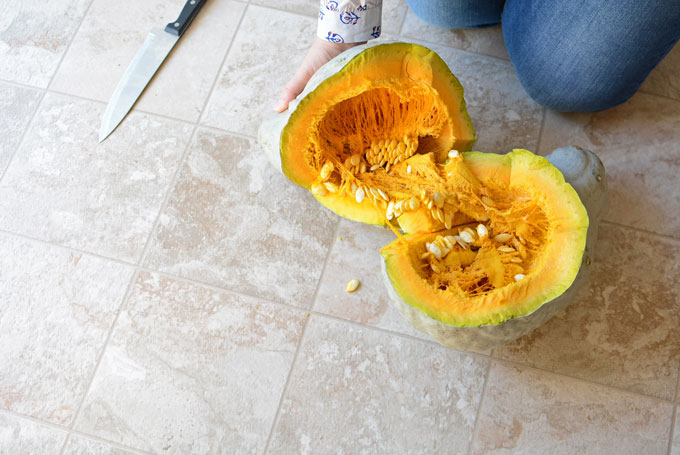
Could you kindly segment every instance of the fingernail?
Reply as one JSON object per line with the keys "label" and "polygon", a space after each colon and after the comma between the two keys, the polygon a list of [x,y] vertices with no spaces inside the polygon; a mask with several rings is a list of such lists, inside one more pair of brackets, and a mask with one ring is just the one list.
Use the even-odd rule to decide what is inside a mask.
{"label": "fingernail", "polygon": [[284,109],[285,111],[286,106],[284,101],[283,100],[279,100],[275,106],[274,109],[274,111],[281,113]]}

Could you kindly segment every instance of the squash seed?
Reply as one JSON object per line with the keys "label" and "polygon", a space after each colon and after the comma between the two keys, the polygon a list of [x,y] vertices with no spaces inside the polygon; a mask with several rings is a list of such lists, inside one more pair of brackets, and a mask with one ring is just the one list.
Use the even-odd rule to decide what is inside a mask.
{"label": "squash seed", "polygon": [[328,191],[332,193],[337,193],[339,189],[338,186],[331,182],[324,182],[323,184]]}
{"label": "squash seed", "polygon": [[449,212],[444,212],[444,222],[446,229],[451,229],[452,225],[453,215]]}
{"label": "squash seed", "polygon": [[366,173],[367,167],[366,162],[361,162],[360,167],[360,172],[362,173]]}
{"label": "squash seed", "polygon": [[383,200],[388,201],[389,201],[389,199],[387,195],[382,189],[378,188],[377,187],[377,191],[379,195]]}
{"label": "squash seed", "polygon": [[499,242],[500,243],[504,243],[511,239],[512,236],[510,234],[506,233],[502,233],[495,236],[495,240]]}
{"label": "squash seed", "polygon": [[503,246],[498,247],[498,251],[508,253],[517,251],[513,248],[508,246],[503,245]]}
{"label": "squash seed", "polygon": [[427,249],[438,259],[441,259],[442,253],[441,249],[435,244],[433,243],[428,243]]}
{"label": "squash seed", "polygon": [[438,273],[440,273],[440,271],[438,267],[433,263],[431,263],[430,266],[433,272]]}
{"label": "squash seed", "polygon": [[357,189],[355,196],[357,203],[362,203],[365,197],[365,191],[363,187],[361,187]]}
{"label": "squash seed", "polygon": [[459,156],[459,152],[456,150],[452,150],[448,152],[448,157],[451,158],[458,158]]}
{"label": "squash seed", "polygon": [[458,235],[454,236],[454,238],[456,241],[462,248],[467,250],[468,248],[468,247],[467,243],[463,241],[463,239],[459,236]]}
{"label": "squash seed", "polygon": [[495,203],[490,198],[486,196],[482,196],[482,202],[486,205],[491,207],[495,207]]}
{"label": "squash seed", "polygon": [[476,229],[477,233],[480,238],[480,239],[488,236],[488,230],[485,225],[481,224],[479,224]]}
{"label": "squash seed", "polygon": [[411,210],[415,210],[419,208],[420,206],[420,202],[417,198],[413,197],[409,200],[409,201],[408,205],[410,209]]}
{"label": "squash seed", "polygon": [[327,180],[330,176],[334,170],[334,166],[332,162],[328,161],[322,166],[322,167],[320,171],[320,176],[322,180]]}
{"label": "squash seed", "polygon": [[350,157],[350,161],[352,166],[357,166],[361,163],[361,159],[360,155],[356,154]]}
{"label": "squash seed", "polygon": [[444,203],[445,199],[443,194],[439,192],[435,192],[433,196],[433,200],[435,205],[440,208],[444,207]]}
{"label": "squash seed", "polygon": [[467,231],[464,230],[460,232],[459,237],[460,237],[462,241],[469,244],[474,243],[475,239],[474,236]]}
{"label": "squash seed", "polygon": [[360,284],[360,281],[357,279],[351,279],[347,284],[346,288],[346,292],[351,293],[355,291],[356,291]]}
{"label": "squash seed", "polygon": [[516,257],[512,257],[511,259],[510,257],[510,262],[515,263],[521,263],[522,261],[521,259]]}
{"label": "squash seed", "polygon": [[432,257],[432,253],[428,251],[426,252],[425,253],[421,255],[421,259],[425,259],[424,260],[430,257],[431,255]]}
{"label": "squash seed", "polygon": [[409,164],[407,167],[407,173],[410,174],[411,174],[412,170],[412,166]]}
{"label": "squash seed", "polygon": [[389,201],[386,211],[386,218],[391,221],[394,215],[394,211],[395,205],[393,201]]}
{"label": "squash seed", "polygon": [[322,184],[316,182],[311,185],[311,192],[315,195],[321,197],[326,195],[327,194],[327,190],[326,189]]}
{"label": "squash seed", "polygon": [[514,276],[514,280],[517,281],[519,281],[525,278],[525,275],[523,274],[517,274]]}

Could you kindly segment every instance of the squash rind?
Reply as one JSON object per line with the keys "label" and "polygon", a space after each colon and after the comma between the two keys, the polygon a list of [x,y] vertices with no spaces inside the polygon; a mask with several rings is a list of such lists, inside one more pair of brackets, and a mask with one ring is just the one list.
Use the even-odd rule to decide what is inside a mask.
{"label": "squash rind", "polygon": [[[397,292],[401,280],[390,277],[389,264],[390,259],[383,254],[382,271],[390,299],[395,306],[414,327],[429,334],[442,345],[456,349],[471,350],[485,350],[511,341],[537,328],[566,307],[586,281],[593,256],[599,220],[606,197],[606,185],[602,163],[594,153],[573,147],[565,147],[555,151],[546,158],[557,168],[578,195],[586,210],[590,219],[585,237],[585,246],[577,264],[567,264],[567,267],[579,267],[572,282],[552,291],[549,295],[542,296],[544,300],[537,305],[520,305],[520,310],[506,318],[495,319],[482,317],[469,319],[466,324],[451,325],[438,319],[440,315],[430,314],[413,304],[414,300],[404,295],[403,289]],[[521,312],[528,307],[527,312]]]}

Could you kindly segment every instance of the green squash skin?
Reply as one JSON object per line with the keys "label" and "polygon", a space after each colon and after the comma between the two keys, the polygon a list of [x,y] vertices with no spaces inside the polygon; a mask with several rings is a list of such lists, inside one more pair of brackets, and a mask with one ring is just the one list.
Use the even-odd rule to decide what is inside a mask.
{"label": "green squash skin", "polygon": [[586,209],[590,220],[586,236],[586,244],[580,268],[574,281],[568,289],[559,296],[543,304],[531,313],[506,320],[501,324],[473,326],[452,326],[437,320],[412,306],[399,296],[388,275],[384,259],[382,263],[382,274],[391,301],[397,309],[415,328],[432,336],[439,344],[454,349],[463,350],[484,351],[510,342],[536,329],[567,307],[581,288],[585,287],[593,260],[599,221],[606,199],[606,180],[603,166],[599,158],[592,152],[574,147],[564,147],[556,150],[546,157],[550,162],[562,172],[566,181],[574,188]]}

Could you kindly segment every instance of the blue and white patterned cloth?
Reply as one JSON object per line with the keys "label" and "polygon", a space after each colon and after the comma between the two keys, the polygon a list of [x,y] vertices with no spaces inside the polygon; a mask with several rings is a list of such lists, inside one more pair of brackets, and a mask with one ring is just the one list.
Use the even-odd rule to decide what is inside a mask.
{"label": "blue and white patterned cloth", "polygon": [[380,36],[382,0],[320,0],[320,5],[317,32],[317,36],[330,42],[341,43],[363,42]]}

